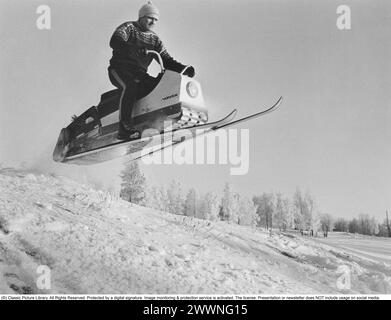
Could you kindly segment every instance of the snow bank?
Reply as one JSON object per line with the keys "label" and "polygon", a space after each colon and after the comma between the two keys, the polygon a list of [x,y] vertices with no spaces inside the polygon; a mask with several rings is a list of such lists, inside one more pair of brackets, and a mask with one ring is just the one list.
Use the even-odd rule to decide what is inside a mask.
{"label": "snow bank", "polygon": [[[212,222],[181,216],[177,216],[138,206],[123,201],[111,193],[97,190],[86,184],[81,184],[61,176],[46,175],[11,169],[0,169],[0,293],[87,293],[176,294],[287,294],[344,293],[391,293],[389,266],[360,258],[306,237],[278,234],[273,235],[251,228],[219,222]],[[351,275],[351,289],[341,288],[338,283],[340,276],[338,269],[341,265],[349,268]],[[40,266],[46,266],[50,272],[50,287],[39,286]]]}

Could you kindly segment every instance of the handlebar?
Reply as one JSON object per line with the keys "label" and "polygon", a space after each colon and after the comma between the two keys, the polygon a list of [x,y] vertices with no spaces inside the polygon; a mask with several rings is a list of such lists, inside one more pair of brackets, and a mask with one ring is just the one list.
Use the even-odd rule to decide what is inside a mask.
{"label": "handlebar", "polygon": [[[146,54],[153,54],[158,57],[158,62],[161,68],[161,71],[164,72],[165,70],[163,63],[162,57],[161,56],[159,52],[152,50],[145,50]],[[186,70],[192,66],[187,66],[179,73],[183,75]]]}
{"label": "handlebar", "polygon": [[161,71],[164,72],[165,70],[163,63],[163,61],[159,52],[152,50],[146,50],[146,54],[153,54],[157,56],[158,58],[158,62],[161,68]]}

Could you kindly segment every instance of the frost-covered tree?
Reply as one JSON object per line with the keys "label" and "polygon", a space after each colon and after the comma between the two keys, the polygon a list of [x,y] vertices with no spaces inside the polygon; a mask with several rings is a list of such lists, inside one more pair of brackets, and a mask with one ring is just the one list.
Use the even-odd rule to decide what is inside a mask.
{"label": "frost-covered tree", "polygon": [[314,233],[315,236],[317,233],[321,228],[321,220],[320,222],[321,214],[320,216],[319,212],[315,212],[312,219],[312,228],[311,228]]}
{"label": "frost-covered tree", "polygon": [[162,186],[161,185],[158,189],[158,197],[160,205],[161,211],[169,211],[169,205],[168,201],[167,190]]}
{"label": "frost-covered tree", "polygon": [[300,189],[297,188],[295,193],[293,197],[294,218],[294,225],[295,229],[304,229],[305,227],[305,221],[304,223],[305,218],[305,214],[306,206],[304,198],[301,193]]}
{"label": "frost-covered tree", "polygon": [[381,224],[379,223],[378,227],[379,231],[377,235],[383,237],[391,237],[391,233],[389,229],[389,221],[386,216],[386,218]]}
{"label": "frost-covered tree", "polygon": [[197,217],[204,219],[212,221],[219,220],[219,216],[220,206],[221,201],[215,192],[207,192],[206,194],[202,196],[200,200],[199,211],[199,216]]}
{"label": "frost-covered tree", "polygon": [[359,231],[359,224],[357,219],[355,218],[350,221],[349,221],[348,225],[348,229],[350,233],[358,233]]}
{"label": "frost-covered tree", "polygon": [[134,203],[138,204],[142,203],[145,197],[146,180],[144,175],[142,173],[139,166],[138,161],[131,161],[125,165],[122,171],[120,176],[122,180],[121,184],[121,188],[120,197],[125,200]]}
{"label": "frost-covered tree", "polygon": [[[373,217],[372,218],[367,214],[360,214],[358,217],[346,222],[347,226],[347,231],[351,233],[357,233],[365,235],[374,235],[383,236],[387,234],[387,222],[385,221],[380,225],[377,220]],[[339,231],[341,228],[341,220],[343,219],[338,219],[335,225],[335,229]]]}
{"label": "frost-covered tree", "polygon": [[307,192],[304,197],[304,198],[306,205],[305,218],[304,220],[305,224],[305,228],[308,229],[314,230],[315,228],[316,223],[315,222],[315,200],[313,196],[308,192]]}
{"label": "frost-covered tree", "polygon": [[238,223],[239,211],[239,198],[238,194],[234,192],[231,184],[227,183],[226,183],[224,188],[222,200],[221,205],[221,210],[220,214],[222,220]]}
{"label": "frost-covered tree", "polygon": [[146,190],[145,195],[145,197],[143,203],[144,206],[149,208],[158,209],[159,207],[159,205],[157,199],[157,193],[158,187],[155,185],[149,185]]}
{"label": "frost-covered tree", "polygon": [[167,206],[168,212],[179,215],[183,215],[183,206],[184,202],[182,198],[182,188],[180,182],[173,180],[170,184],[168,189],[167,192]]}
{"label": "frost-covered tree", "polygon": [[391,229],[388,213],[388,211],[386,211],[386,220],[384,222],[385,227],[386,225],[388,237],[391,237]]}
{"label": "frost-covered tree", "polygon": [[293,197],[294,219],[294,224],[296,229],[304,229],[308,230],[310,229],[314,229],[314,221],[313,221],[315,213],[315,201],[312,195],[308,191],[304,196],[302,193],[298,187]]}
{"label": "frost-covered tree", "polygon": [[334,226],[334,230],[340,232],[348,232],[349,228],[349,222],[346,220],[342,218],[339,218],[335,221]]}
{"label": "frost-covered tree", "polygon": [[292,223],[291,224],[290,210],[289,203],[289,199],[283,198],[282,194],[277,192],[276,196],[274,212],[274,226],[278,228],[285,231],[286,229],[291,227]]}
{"label": "frost-covered tree", "polygon": [[253,197],[253,201],[257,209],[257,214],[259,217],[258,222],[258,226],[262,226],[268,229],[272,227],[273,221],[274,205],[273,201],[274,197],[272,193],[263,193],[262,195]]}
{"label": "frost-covered tree", "polygon": [[375,217],[372,217],[370,221],[372,222],[370,222],[371,228],[371,233],[369,234],[373,235],[377,235],[379,232],[379,225]]}
{"label": "frost-covered tree", "polygon": [[168,206],[167,201],[167,195],[165,190],[164,187],[160,186],[160,187],[153,185],[152,185],[147,188],[145,195],[145,198],[143,204],[147,207],[162,211],[167,211]]}
{"label": "frost-covered tree", "polygon": [[192,188],[188,191],[184,204],[184,215],[188,216],[197,217],[197,216],[198,202],[197,204],[198,199],[196,190],[193,188]]}
{"label": "frost-covered tree", "polygon": [[320,225],[325,237],[329,236],[328,235],[328,232],[332,231],[333,227],[333,217],[329,214],[325,213],[320,215]]}
{"label": "frost-covered tree", "polygon": [[257,226],[258,221],[259,217],[257,214],[257,209],[253,201],[251,200],[246,197],[239,197],[239,211],[238,224],[242,225],[253,226]]}
{"label": "frost-covered tree", "polygon": [[373,216],[372,218],[367,214],[360,214],[358,218],[358,233],[365,235],[373,235],[377,234],[379,230],[378,228],[378,224],[375,218]]}

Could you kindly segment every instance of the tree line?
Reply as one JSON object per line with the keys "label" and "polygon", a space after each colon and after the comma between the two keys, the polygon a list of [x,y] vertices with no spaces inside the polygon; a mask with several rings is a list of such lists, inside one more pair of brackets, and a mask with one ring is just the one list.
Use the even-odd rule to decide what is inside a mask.
{"label": "tree line", "polygon": [[185,192],[180,182],[173,180],[166,186],[149,185],[141,171],[137,162],[130,162],[121,173],[122,182],[120,198],[130,202],[170,213],[214,221],[219,220],[237,224],[264,228],[269,230],[276,229],[283,231],[295,229],[314,235],[320,230],[325,237],[331,231],[336,231],[385,236],[390,235],[390,230],[386,223],[379,224],[374,218],[367,215],[361,215],[356,219],[348,220],[341,218],[335,219],[329,214],[320,211],[312,194],[308,192],[304,193],[298,187],[291,198],[285,196],[281,193],[265,192],[250,198],[242,195],[235,191],[230,183],[225,184],[221,194],[211,191],[200,193],[193,187]]}
{"label": "tree line", "polygon": [[381,223],[377,221],[376,217],[371,217],[367,214],[361,214],[356,218],[350,219],[339,218],[335,220],[334,225],[334,231],[353,233],[356,233],[365,235],[387,237],[391,237],[391,233],[390,226],[387,214],[385,219]]}

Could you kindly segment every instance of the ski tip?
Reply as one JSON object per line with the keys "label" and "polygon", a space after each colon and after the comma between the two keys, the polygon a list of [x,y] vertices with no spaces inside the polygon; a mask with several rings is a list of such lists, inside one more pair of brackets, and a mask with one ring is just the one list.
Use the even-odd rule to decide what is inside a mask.
{"label": "ski tip", "polygon": [[259,114],[266,114],[274,111],[279,108],[283,99],[283,96],[280,96],[279,98],[273,105],[266,109],[260,112]]}
{"label": "ski tip", "polygon": [[283,96],[280,96],[278,100],[276,102],[270,109],[275,109],[279,108],[283,100]]}
{"label": "ski tip", "polygon": [[234,108],[236,109],[234,109],[223,119],[222,120],[232,119],[235,118],[238,112],[238,109]]}

